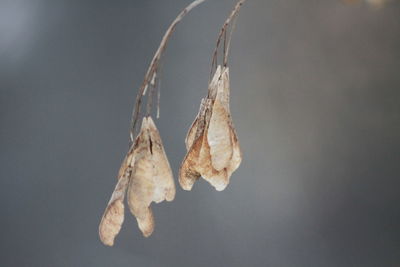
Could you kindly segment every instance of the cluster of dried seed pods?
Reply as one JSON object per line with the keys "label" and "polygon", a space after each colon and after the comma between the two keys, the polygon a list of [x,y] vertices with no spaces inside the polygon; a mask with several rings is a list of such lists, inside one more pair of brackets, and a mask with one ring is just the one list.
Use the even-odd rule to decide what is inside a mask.
{"label": "cluster of dried seed pods", "polygon": [[[136,218],[139,228],[145,237],[150,236],[154,229],[154,219],[150,206],[152,202],[159,203],[165,200],[172,201],[175,196],[175,185],[171,169],[158,131],[151,117],[152,97],[156,85],[159,63],[168,40],[177,25],[188,12],[206,0],[195,0],[184,9],[172,23],[166,32],[145,76],[144,81],[138,92],[132,118],[131,131],[130,135],[132,144],[123,162],[118,174],[118,181],[113,193],[100,222],[99,233],[101,241],[106,245],[112,246],[124,220],[124,198],[127,193],[127,201],[130,211]],[[208,96],[202,99],[199,113],[192,125],[185,140],[187,151],[179,172],[179,182],[183,189],[191,190],[195,181],[202,176],[206,180],[219,191],[224,190],[228,184],[231,175],[240,165],[242,158],[242,154],[230,114],[229,101],[230,88],[229,83],[229,69],[227,65],[230,37],[227,41],[227,28],[234,19],[245,0],[239,0],[220,31],[212,61],[212,71],[217,64],[218,49],[223,37],[224,39],[224,67],[218,66],[208,88]],[[140,115],[142,97],[148,92],[147,114],[143,119],[140,131],[134,141],[136,125]]]}
{"label": "cluster of dried seed pods", "polygon": [[117,184],[101,221],[99,229],[100,238],[104,244],[112,246],[114,242],[114,238],[119,232],[124,219],[124,197],[127,191],[127,201],[130,211],[136,218],[138,225],[144,236],[149,237],[154,229],[154,219],[150,206],[152,202],[160,203],[165,200],[172,201],[175,196],[175,187],[172,172],[158,131],[151,117],[144,117],[142,123],[141,130],[134,143],[125,158],[119,171]]}
{"label": "cluster of dried seed pods", "polygon": [[229,94],[230,90],[229,81],[229,68],[218,66],[213,78],[209,85],[207,97],[202,99],[199,112],[188,132],[185,142],[188,151],[181,165],[179,176],[179,182],[183,189],[187,190],[191,190],[195,181],[201,176],[219,191],[224,190],[228,184],[231,175],[239,166],[242,159],[242,155],[238,139],[231,118],[229,106]]}
{"label": "cluster of dried seed pods", "polygon": [[[172,201],[175,196],[175,187],[171,168],[164,150],[161,138],[152,118],[148,116],[143,118],[141,129],[135,141],[129,150],[118,173],[118,181],[101,221],[99,229],[100,238],[104,244],[112,246],[116,235],[119,233],[124,219],[124,199],[127,191],[127,201],[130,211],[136,218],[139,228],[145,237],[150,236],[154,229],[154,219],[150,206],[152,202],[159,203],[165,200]],[[190,191],[195,181],[201,176],[219,191],[224,190],[228,184],[231,174],[240,166],[242,155],[238,139],[231,118],[229,104],[230,87],[229,82],[229,67],[218,67],[209,85],[207,97],[202,99],[199,112],[190,129],[185,140],[187,151],[179,172],[179,181],[182,188]]]}

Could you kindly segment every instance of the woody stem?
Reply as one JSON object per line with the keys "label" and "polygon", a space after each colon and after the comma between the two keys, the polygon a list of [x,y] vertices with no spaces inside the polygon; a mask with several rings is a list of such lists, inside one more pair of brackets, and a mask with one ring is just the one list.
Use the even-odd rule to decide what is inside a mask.
{"label": "woody stem", "polygon": [[[146,88],[150,90],[154,90],[154,86],[151,84],[153,79],[157,73],[160,61],[169,39],[178,23],[182,20],[184,16],[188,13],[194,8],[207,0],[195,0],[180,12],[179,14],[171,24],[165,33],[157,50],[144,77],[143,82],[139,89],[137,94],[134,108],[132,113],[130,133],[130,141],[133,142],[134,140],[135,130],[137,123],[140,111],[143,96],[145,95]],[[148,101],[147,114],[149,114],[151,110],[151,100],[150,100],[152,93],[150,93],[148,97]]]}
{"label": "woody stem", "polygon": [[[219,33],[215,49],[213,53],[211,67],[210,80],[211,80],[213,73],[216,68],[218,64],[218,52],[222,39],[224,39],[223,56],[223,62],[224,66],[226,66],[228,57],[231,39],[235,24],[235,19],[242,6],[246,0],[239,0],[224,23]],[[231,31],[229,33],[227,38],[227,30],[229,26],[232,23]]]}

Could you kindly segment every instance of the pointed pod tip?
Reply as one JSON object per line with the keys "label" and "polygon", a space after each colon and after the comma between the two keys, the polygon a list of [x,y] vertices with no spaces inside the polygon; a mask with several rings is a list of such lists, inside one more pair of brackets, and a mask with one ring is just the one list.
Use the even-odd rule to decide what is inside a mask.
{"label": "pointed pod tip", "polygon": [[194,180],[193,182],[186,179],[180,179],[179,182],[180,185],[183,190],[187,191],[191,191],[193,187],[194,183]]}
{"label": "pointed pod tip", "polygon": [[99,236],[102,243],[108,246],[113,246],[115,237],[117,236],[121,228],[122,224],[124,220],[124,205],[121,200],[117,200],[111,204],[107,207],[99,226]]}
{"label": "pointed pod tip", "polygon": [[222,192],[221,191],[225,190],[228,184],[224,184],[226,185],[221,185],[215,186],[216,191]]}
{"label": "pointed pod tip", "polygon": [[191,191],[192,187],[192,186],[182,182],[180,182],[181,188],[186,191]]}
{"label": "pointed pod tip", "polygon": [[147,119],[147,123],[150,125],[154,126],[155,128],[155,124],[154,121],[151,116],[146,116],[148,117],[144,117]]}
{"label": "pointed pod tip", "polygon": [[151,231],[143,232],[142,233],[145,238],[148,238],[152,235],[153,231],[152,229]]}
{"label": "pointed pod tip", "polygon": [[115,244],[114,243],[113,241],[109,241],[101,240],[104,245],[111,247]]}
{"label": "pointed pod tip", "polygon": [[176,192],[175,185],[174,187],[167,190],[166,195],[166,201],[170,202],[174,200],[175,198]]}
{"label": "pointed pod tip", "polygon": [[148,237],[153,233],[154,229],[154,219],[152,211],[150,208],[148,208],[146,213],[140,215],[143,216],[140,218],[136,217],[139,228],[141,231],[144,237]]}

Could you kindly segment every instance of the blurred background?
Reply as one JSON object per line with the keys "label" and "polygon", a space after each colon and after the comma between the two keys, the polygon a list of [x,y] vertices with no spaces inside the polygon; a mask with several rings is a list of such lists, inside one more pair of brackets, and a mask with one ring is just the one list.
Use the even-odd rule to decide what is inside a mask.
{"label": "blurred background", "polygon": [[[400,266],[400,90],[400,3],[394,0],[379,8],[360,1],[334,1],[252,0],[247,2],[239,15],[230,53],[231,83],[231,111],[244,154],[242,165],[233,175],[226,191],[218,192],[203,180],[198,181],[191,192],[183,191],[178,185],[175,202],[153,205],[157,227],[150,239],[143,238],[133,217],[127,211],[124,224],[113,248],[103,246],[98,237],[98,224],[115,185],[117,171],[127,150],[129,124],[135,96],[150,61],[168,25],[190,0],[84,1],[0,0],[0,190],[1,216],[0,266],[7,266],[333,266]],[[161,117],[157,122],[175,177],[185,153],[184,137],[197,112],[201,98],[206,95],[211,56],[220,27],[234,5],[234,0],[210,0],[197,8],[179,25],[168,46],[164,59],[161,90]]]}

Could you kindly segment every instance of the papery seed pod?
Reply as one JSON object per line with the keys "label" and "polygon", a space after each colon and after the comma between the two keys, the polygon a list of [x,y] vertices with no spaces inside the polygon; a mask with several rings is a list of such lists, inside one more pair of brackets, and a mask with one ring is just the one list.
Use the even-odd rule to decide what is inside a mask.
{"label": "papery seed pod", "polygon": [[215,100],[215,102],[212,110],[212,114],[209,123],[207,134],[207,141],[210,148],[210,154],[212,162],[213,167],[218,171],[219,171],[227,167],[232,157],[233,149],[232,145],[231,130],[230,119],[228,113],[219,100]]}
{"label": "papery seed pod", "polygon": [[194,142],[187,153],[181,165],[179,172],[179,182],[181,186],[184,190],[191,190],[195,182],[195,181],[199,179],[201,175],[197,167],[198,163],[198,159],[202,143],[202,138],[198,138],[198,139],[194,141]]}
{"label": "papery seed pod", "polygon": [[[205,108],[205,103],[206,99],[202,99],[200,106],[199,112],[188,131],[187,135],[185,139],[185,143],[187,151],[189,151],[190,147],[192,146],[194,142],[204,130],[204,118],[202,118]],[[202,124],[202,129],[201,127]]]}
{"label": "papery seed pod", "polygon": [[127,156],[124,161],[121,167],[120,172],[119,179],[109,202],[100,223],[99,230],[99,235],[102,242],[106,245],[113,246],[115,237],[119,232],[121,228],[122,224],[124,220],[124,199],[127,187],[129,182],[130,168],[126,163],[127,159],[132,157]]}
{"label": "papery seed pod", "polygon": [[207,98],[215,100],[216,96],[218,90],[218,87],[220,82],[221,74],[222,69],[221,66],[217,66],[216,70],[212,79],[208,87],[208,94]]}
{"label": "papery seed pod", "polygon": [[189,131],[185,141],[188,152],[183,161],[180,170],[179,181],[183,189],[190,190],[197,179],[201,176],[219,191],[224,190],[228,184],[230,175],[237,169],[241,161],[242,155],[236,133],[231,118],[229,107],[229,70],[227,67],[221,68],[219,65],[210,83],[207,98],[202,100],[199,112]]}
{"label": "papery seed pod", "polygon": [[210,86],[210,88],[216,88],[215,93],[211,116],[209,121],[209,125],[207,133],[207,140],[210,147],[210,153],[213,166],[217,171],[221,171],[228,165],[233,153],[231,138],[229,138],[231,131],[231,123],[229,107],[229,69],[225,68],[219,73],[220,65],[218,67],[215,75],[219,75],[215,86]]}
{"label": "papery seed pod", "polygon": [[208,129],[208,142],[210,146],[210,151],[213,167],[218,171],[229,167],[233,154],[234,147],[239,150],[239,154],[241,159],[241,154],[232,120],[231,119],[229,104],[230,91],[229,76],[229,68],[225,67],[222,71],[220,78],[217,85],[217,90]]}
{"label": "papery seed pod", "polygon": [[240,146],[239,140],[238,140],[235,128],[234,128],[232,124],[231,131],[231,135],[233,147],[233,152],[231,160],[229,165],[227,169],[228,175],[229,178],[233,172],[240,166],[242,159],[242,152]]}
{"label": "papery seed pod", "polygon": [[148,117],[148,123],[151,145],[152,158],[154,166],[153,170],[154,172],[154,180],[156,184],[156,189],[154,199],[155,202],[158,203],[164,200],[171,201],[175,198],[176,191],[173,176],[168,159],[167,158],[160,135],[151,117]]}
{"label": "papery seed pod", "polygon": [[153,232],[154,226],[154,222],[153,215],[149,207],[153,199],[155,185],[153,177],[153,164],[150,149],[150,138],[148,130],[147,118],[143,118],[141,129],[135,141],[135,157],[133,165],[132,173],[128,187],[127,200],[131,213],[135,216],[138,223],[138,225],[144,236],[148,236]]}
{"label": "papery seed pod", "polygon": [[125,175],[126,175],[126,172],[129,171],[132,165],[134,155],[133,150],[134,150],[134,146],[132,146],[125,157],[122,163],[118,173],[117,179],[119,179]]}
{"label": "papery seed pod", "polygon": [[122,163],[117,176],[118,180],[117,184],[114,190],[110,200],[102,217],[99,227],[99,235],[102,242],[106,245],[113,246],[115,237],[119,232],[121,228],[122,224],[124,220],[124,200],[126,192],[129,182],[132,169],[132,164],[134,156],[134,151],[133,146],[128,152]]}
{"label": "papery seed pod", "polygon": [[225,168],[218,170],[215,169],[212,163],[212,160],[210,152],[210,147],[208,141],[208,135],[206,131],[203,140],[198,161],[198,167],[202,177],[207,181],[213,186],[214,186],[217,191],[221,191],[225,189],[229,182],[229,179]]}
{"label": "papery seed pod", "polygon": [[205,123],[205,118],[206,110],[211,107],[211,102],[206,99],[202,99],[199,112],[195,120],[190,128],[185,140],[186,146],[188,151],[183,161],[180,169],[179,182],[183,189],[190,191],[195,181],[200,178],[201,174],[198,170],[198,160],[203,138]]}
{"label": "papery seed pod", "polygon": [[194,141],[202,135],[208,122],[205,117],[206,113],[210,113],[212,108],[212,101],[216,96],[218,87],[218,83],[221,72],[221,68],[222,67],[218,66],[212,80],[209,85],[207,98],[203,98],[201,101],[199,112],[191,126],[186,137],[185,142],[187,150],[188,152]]}
{"label": "papery seed pod", "polygon": [[175,198],[175,187],[171,169],[163,148],[162,142],[157,129],[151,117],[143,118],[141,130],[135,142],[135,160],[133,166],[132,173],[128,189],[128,204],[132,213],[137,219],[138,225],[144,236],[149,237],[154,229],[154,220],[150,205],[153,201],[158,203],[164,200],[171,201]]}
{"label": "papery seed pod", "polygon": [[161,203],[163,200],[172,201],[175,196],[175,187],[172,172],[158,131],[151,117],[144,117],[141,129],[133,145],[129,151],[122,164],[118,174],[118,182],[100,223],[99,230],[100,239],[105,244],[111,246],[113,245],[115,237],[119,232],[124,219],[124,197],[127,190],[127,200],[130,210],[137,220],[139,228],[146,237],[150,236],[154,229],[154,221],[153,214],[150,208],[151,202]]}

